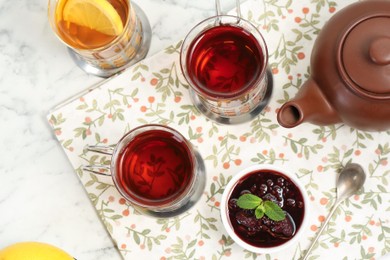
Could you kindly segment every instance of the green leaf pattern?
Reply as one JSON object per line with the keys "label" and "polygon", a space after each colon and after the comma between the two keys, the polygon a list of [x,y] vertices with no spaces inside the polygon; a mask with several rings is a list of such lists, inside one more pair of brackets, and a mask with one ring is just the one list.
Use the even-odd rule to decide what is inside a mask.
{"label": "green leaf pattern", "polygon": [[[269,49],[269,61],[274,79],[273,96],[268,106],[251,122],[235,126],[219,125],[206,119],[192,105],[188,93],[188,86],[180,71],[179,54],[181,42],[170,46],[160,53],[138,64],[80,97],[51,112],[48,119],[56,136],[84,186],[100,218],[113,238],[124,259],[138,259],[143,256],[147,259],[299,259],[311,242],[335,200],[335,180],[340,169],[349,162],[358,162],[366,169],[368,176],[365,188],[340,206],[318,243],[310,259],[323,259],[331,255],[336,259],[376,259],[390,252],[390,189],[389,180],[390,132],[365,132],[342,125],[320,126],[304,124],[293,129],[286,129],[278,126],[275,113],[282,103],[294,96],[308,76],[310,51],[320,29],[333,13],[352,1],[335,2],[326,0],[296,1],[286,0],[251,0],[242,4],[242,14],[255,24],[264,35]],[[117,192],[110,177],[99,176],[82,171],[82,166],[88,164],[109,164],[109,157],[83,151],[86,144],[114,146],[123,134],[133,128],[146,123],[168,124],[178,130],[192,142],[204,159],[207,171],[206,189],[199,202],[189,211],[178,217],[161,220],[140,215]],[[301,180],[310,198],[311,215],[307,229],[299,243],[281,252],[270,255],[257,255],[242,249],[228,236],[221,223],[219,206],[223,190],[233,175],[250,165],[270,163],[287,169]]]}

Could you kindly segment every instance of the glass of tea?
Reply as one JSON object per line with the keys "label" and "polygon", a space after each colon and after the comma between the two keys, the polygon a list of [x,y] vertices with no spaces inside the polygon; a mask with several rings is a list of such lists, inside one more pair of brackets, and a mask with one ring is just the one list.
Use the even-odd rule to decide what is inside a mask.
{"label": "glass of tea", "polygon": [[143,214],[160,218],[176,216],[188,210],[198,201],[203,192],[205,184],[205,168],[204,163],[200,155],[186,138],[182,136],[179,132],[167,126],[150,124],[133,129],[121,138],[114,148],[102,146],[87,146],[85,150],[111,155],[111,163],[110,167],[99,165],[89,165],[84,167],[85,170],[99,174],[111,175],[116,188],[123,197],[133,205],[136,210]]}
{"label": "glass of tea", "polygon": [[261,34],[254,25],[241,17],[239,0],[237,3],[237,16],[221,15],[219,0],[216,0],[217,15],[201,22],[190,31],[183,42],[180,55],[180,61],[183,74],[190,86],[190,95],[195,106],[209,118],[219,123],[232,124],[245,122],[250,120],[260,112],[268,102],[272,91],[272,75],[267,72],[268,58],[267,46]]}
{"label": "glass of tea", "polygon": [[149,50],[151,38],[151,30],[149,22],[144,12],[135,3],[131,3],[130,0],[49,0],[48,5],[48,14],[50,23],[53,30],[62,42],[67,45],[71,56],[77,65],[82,69],[88,73],[103,77],[108,77],[119,72],[144,58]]}

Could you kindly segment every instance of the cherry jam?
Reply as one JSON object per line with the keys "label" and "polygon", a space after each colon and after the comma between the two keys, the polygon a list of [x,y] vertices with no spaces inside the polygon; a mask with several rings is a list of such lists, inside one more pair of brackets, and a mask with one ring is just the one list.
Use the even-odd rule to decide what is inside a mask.
{"label": "cherry jam", "polygon": [[[298,188],[290,178],[278,172],[270,170],[259,170],[249,173],[241,178],[233,189],[228,201],[228,216],[231,224],[237,236],[247,243],[253,246],[266,248],[278,246],[285,243],[292,238],[302,225],[305,209],[303,196]],[[259,219],[256,218],[254,210],[246,210],[242,209],[237,205],[237,201],[240,196],[249,193],[257,196],[263,199],[264,201],[269,200],[279,205],[286,214],[286,218],[281,221],[274,221],[265,216]]]}

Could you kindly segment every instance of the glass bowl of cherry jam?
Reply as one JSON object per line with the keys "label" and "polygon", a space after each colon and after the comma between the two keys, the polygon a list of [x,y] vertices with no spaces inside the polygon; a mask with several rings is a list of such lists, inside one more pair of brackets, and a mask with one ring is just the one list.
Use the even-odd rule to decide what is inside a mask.
{"label": "glass bowl of cherry jam", "polygon": [[221,199],[221,216],[223,224],[229,236],[240,246],[252,252],[259,253],[272,253],[283,250],[297,242],[304,231],[308,221],[309,207],[309,202],[305,189],[294,175],[283,169],[273,165],[254,165],[236,174],[227,185]]}

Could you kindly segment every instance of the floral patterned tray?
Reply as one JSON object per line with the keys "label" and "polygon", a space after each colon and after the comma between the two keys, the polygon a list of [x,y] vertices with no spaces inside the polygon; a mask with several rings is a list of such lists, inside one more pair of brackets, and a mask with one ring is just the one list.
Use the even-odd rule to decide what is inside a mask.
{"label": "floral patterned tray", "polygon": [[[333,125],[325,127],[305,124],[293,129],[282,128],[276,121],[276,111],[285,101],[294,96],[302,83],[308,77],[310,50],[321,27],[337,10],[354,1],[346,0],[342,4],[330,1],[252,0],[242,5],[242,14],[261,29],[268,45],[270,64],[274,79],[274,88],[271,102],[261,114],[249,123],[233,126],[219,125],[206,119],[192,106],[185,81],[180,71],[179,56],[180,43],[170,46],[157,55],[141,62],[121,74],[94,87],[50,112],[48,120],[96,210],[116,244],[124,259],[139,259],[144,256],[148,259],[298,259],[313,238],[335,200],[335,182],[337,173],[342,166],[351,161],[361,163],[367,171],[368,178],[363,191],[343,204],[337,211],[315,249],[310,259],[325,258],[330,254],[336,259],[374,259],[390,252],[390,169],[388,164],[390,152],[390,132],[374,133],[360,131],[344,125]],[[207,173],[206,187],[203,197],[191,210],[176,218],[164,219],[155,219],[139,215],[116,191],[110,178],[81,171],[82,164],[108,163],[109,158],[91,153],[83,153],[85,144],[102,145],[114,145],[122,135],[130,129],[146,123],[167,124],[177,129],[196,146],[205,160]],[[305,186],[311,201],[311,217],[309,227],[300,243],[285,251],[272,255],[257,255],[243,250],[227,236],[220,219],[219,210],[221,194],[226,184],[235,173],[249,165],[269,163],[285,167],[298,176]]]}

